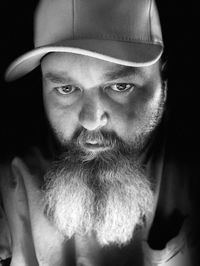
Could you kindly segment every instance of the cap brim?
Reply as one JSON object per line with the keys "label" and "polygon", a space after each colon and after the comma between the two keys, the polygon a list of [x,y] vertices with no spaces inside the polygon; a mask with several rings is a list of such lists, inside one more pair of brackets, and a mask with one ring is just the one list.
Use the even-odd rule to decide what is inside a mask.
{"label": "cap brim", "polygon": [[40,63],[42,57],[51,52],[65,52],[84,55],[107,61],[118,64],[123,65],[137,67],[147,66],[155,63],[160,57],[163,51],[163,47],[161,43],[147,43],[122,41],[118,41],[90,39],[77,39],[75,40],[66,40],[61,43],[48,46],[39,47],[23,55],[13,62],[6,71],[5,78],[8,81],[12,81],[17,79],[25,75],[37,67]]}

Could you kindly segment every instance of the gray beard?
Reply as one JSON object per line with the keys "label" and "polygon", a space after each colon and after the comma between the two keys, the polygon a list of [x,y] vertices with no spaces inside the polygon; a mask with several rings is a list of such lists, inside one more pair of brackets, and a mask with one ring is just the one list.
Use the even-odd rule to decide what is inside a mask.
{"label": "gray beard", "polygon": [[[103,136],[100,132],[94,133],[88,133],[83,131],[74,139],[77,139],[67,146],[67,152],[62,153],[61,157],[51,165],[44,178],[45,182],[43,189],[44,193],[45,214],[53,223],[58,230],[68,239],[77,234],[84,236],[85,235],[95,234],[97,241],[103,246],[112,244],[121,245],[127,244],[133,237],[134,232],[136,228],[145,226],[145,222],[151,213],[153,208],[154,194],[152,188],[152,184],[146,175],[143,167],[138,155],[138,150],[141,150],[141,145],[136,145],[126,144],[115,137],[105,139],[115,139],[109,143],[112,149],[97,153],[87,152],[81,148],[81,143],[88,138],[100,138],[104,140]],[[109,140],[106,140],[108,145]]]}

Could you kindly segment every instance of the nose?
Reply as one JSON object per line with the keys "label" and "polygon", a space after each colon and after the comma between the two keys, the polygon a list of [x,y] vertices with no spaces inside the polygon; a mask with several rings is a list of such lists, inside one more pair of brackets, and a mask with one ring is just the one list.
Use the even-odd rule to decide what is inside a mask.
{"label": "nose", "polygon": [[79,115],[79,121],[82,126],[86,129],[92,131],[92,130],[96,130],[103,127],[107,124],[108,120],[108,115],[106,111],[104,109],[103,105],[98,96],[93,95],[89,97],[87,97],[85,98]]}

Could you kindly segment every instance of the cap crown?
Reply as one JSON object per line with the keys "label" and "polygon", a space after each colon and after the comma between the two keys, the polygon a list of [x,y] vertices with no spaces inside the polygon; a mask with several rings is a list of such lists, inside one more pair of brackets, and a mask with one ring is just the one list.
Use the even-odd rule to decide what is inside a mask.
{"label": "cap crown", "polygon": [[159,18],[154,0],[42,0],[38,6],[35,15],[35,47],[54,44],[65,40],[84,39],[97,39],[125,41],[148,43],[162,43],[162,37]]}
{"label": "cap crown", "polygon": [[141,67],[153,64],[159,59],[163,51],[163,44],[160,23],[157,9],[155,4],[155,0],[41,0],[35,12],[34,39],[35,48],[16,59],[8,68],[5,75],[7,81],[14,80],[28,73],[38,66],[45,55],[51,52],[65,52],[85,55],[118,64],[135,67]]}

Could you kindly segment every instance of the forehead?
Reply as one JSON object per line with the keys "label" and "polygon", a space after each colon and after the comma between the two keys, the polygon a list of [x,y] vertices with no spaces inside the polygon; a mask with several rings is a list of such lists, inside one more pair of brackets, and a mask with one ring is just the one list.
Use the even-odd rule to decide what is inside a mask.
{"label": "forehead", "polygon": [[150,66],[144,67],[133,67],[125,66],[113,63],[95,58],[83,55],[74,54],[68,53],[50,53],[43,58],[41,62],[42,73],[44,77],[52,78],[66,78],[70,77],[74,80],[83,78],[88,77],[105,81],[109,80],[113,80],[127,77],[132,76],[136,76],[144,79],[155,78],[160,77],[160,63],[158,62]]}

